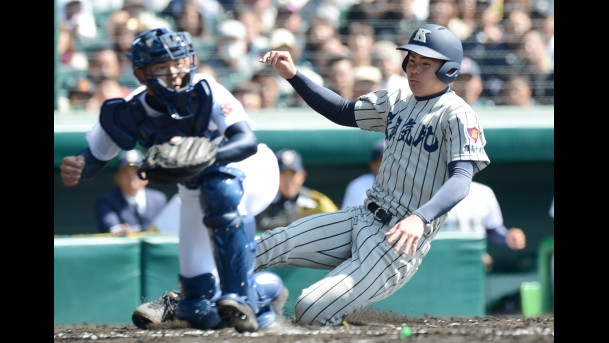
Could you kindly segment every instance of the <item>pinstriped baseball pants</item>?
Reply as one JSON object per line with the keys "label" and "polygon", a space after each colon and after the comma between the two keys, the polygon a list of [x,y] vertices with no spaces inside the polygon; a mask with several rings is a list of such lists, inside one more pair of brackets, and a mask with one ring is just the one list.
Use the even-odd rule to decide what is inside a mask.
{"label": "pinstriped baseball pants", "polygon": [[306,325],[339,325],[345,316],[390,296],[408,282],[417,270],[423,258],[429,250],[431,241],[437,231],[429,231],[426,227],[425,234],[421,239],[415,255],[409,254],[404,258],[392,252],[392,246],[385,246],[385,234],[399,219],[395,216],[386,226],[374,219],[373,214],[363,206],[348,208],[331,213],[321,213],[302,218],[285,227],[280,227],[264,232],[259,238],[256,253],[256,272],[270,267],[292,266],[331,270],[325,277],[303,290],[295,304],[296,322]]}

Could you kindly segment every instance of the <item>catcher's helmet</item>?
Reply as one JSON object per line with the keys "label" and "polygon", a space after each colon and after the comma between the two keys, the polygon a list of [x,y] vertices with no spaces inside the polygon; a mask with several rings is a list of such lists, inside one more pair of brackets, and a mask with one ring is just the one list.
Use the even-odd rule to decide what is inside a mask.
{"label": "catcher's helmet", "polygon": [[[192,115],[190,108],[188,93],[194,88],[193,77],[195,73],[196,65],[195,50],[192,42],[190,33],[186,32],[174,32],[166,28],[157,28],[142,32],[134,40],[131,47],[131,60],[133,69],[142,68],[148,88],[151,89],[156,98],[163,102],[171,113],[174,118],[182,118]],[[161,77],[166,75],[152,74],[146,69],[146,65],[152,63],[159,63],[182,59],[188,59],[187,67],[179,73],[187,74],[181,88],[175,89],[167,86]]]}
{"label": "catcher's helmet", "polygon": [[[458,76],[463,55],[463,50],[461,40],[451,31],[445,27],[435,24],[425,24],[420,27],[412,34],[408,43],[397,48],[399,50],[412,51],[426,57],[444,60],[445,62],[439,69],[436,74],[443,83],[448,84],[454,81]],[[403,62],[402,67],[405,72],[408,61],[408,55]]]}

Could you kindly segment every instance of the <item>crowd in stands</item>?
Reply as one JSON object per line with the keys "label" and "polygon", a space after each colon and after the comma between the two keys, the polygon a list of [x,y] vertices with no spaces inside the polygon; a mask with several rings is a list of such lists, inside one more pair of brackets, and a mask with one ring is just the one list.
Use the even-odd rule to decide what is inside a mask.
{"label": "crowd in stands", "polygon": [[58,89],[57,110],[80,110],[97,111],[104,99],[124,96],[140,85],[132,74],[128,54],[133,40],[140,32],[155,27],[163,27],[188,32],[192,35],[200,64],[199,71],[206,72],[244,99],[248,99],[247,109],[268,109],[306,106],[285,81],[257,61],[267,51],[273,49],[290,51],[299,69],[317,82],[327,86],[346,98],[352,99],[371,90],[395,86],[408,87],[404,72],[395,61],[403,59],[405,53],[395,48],[407,42],[414,29],[424,22],[440,24],[453,30],[462,39],[465,56],[475,63],[482,85],[478,102],[487,106],[504,105],[520,106],[554,105],[554,0],[96,0],[57,0],[59,29],[56,41],[58,64],[56,85]]}

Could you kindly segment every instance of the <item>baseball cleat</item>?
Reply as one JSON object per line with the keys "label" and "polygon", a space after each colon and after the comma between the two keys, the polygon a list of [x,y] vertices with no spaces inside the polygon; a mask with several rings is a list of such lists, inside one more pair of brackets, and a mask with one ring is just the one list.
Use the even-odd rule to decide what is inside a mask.
{"label": "baseball cleat", "polygon": [[171,291],[167,292],[164,292],[162,296],[155,301],[143,303],[135,309],[132,315],[132,321],[138,328],[145,329],[152,324],[159,324],[163,322],[175,320],[174,319],[175,310],[181,297],[180,293],[175,291]]}
{"label": "baseball cleat", "polygon": [[228,298],[224,297],[217,301],[218,314],[228,325],[235,328],[239,332],[254,332],[258,330],[258,324],[256,315],[253,310],[248,304],[233,298]]}

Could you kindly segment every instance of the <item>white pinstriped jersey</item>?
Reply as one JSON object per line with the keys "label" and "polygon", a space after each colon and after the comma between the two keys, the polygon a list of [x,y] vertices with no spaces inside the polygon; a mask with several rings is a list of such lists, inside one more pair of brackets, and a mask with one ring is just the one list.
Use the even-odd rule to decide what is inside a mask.
{"label": "white pinstriped jersey", "polygon": [[[355,116],[357,123],[362,130],[384,132],[386,137],[385,148],[379,172],[372,187],[368,192],[369,197],[365,204],[373,200],[380,206],[399,216],[404,218],[430,200],[448,178],[448,164],[453,161],[474,160],[474,174],[485,168],[491,162],[484,149],[486,141],[478,115],[466,102],[452,91],[427,100],[417,100],[407,88],[389,90],[381,90],[367,94],[359,98],[355,108]],[[445,215],[430,223],[434,230]]]}
{"label": "white pinstriped jersey", "polygon": [[[448,164],[453,161],[470,160],[475,162],[474,173],[483,169],[491,162],[484,150],[485,138],[477,113],[452,91],[433,98],[416,100],[410,90],[403,89],[381,90],[361,96],[355,105],[355,119],[362,130],[384,132],[386,137],[383,159],[377,176],[364,205],[347,207],[334,212],[317,214],[298,219],[287,226],[266,231],[259,236],[256,252],[256,271],[272,267],[293,266],[331,270],[322,279],[303,289],[295,304],[296,322],[306,324],[339,325],[345,316],[391,296],[407,283],[417,271],[446,215],[442,215],[426,225],[414,254],[410,252],[405,256],[392,252],[396,242],[387,246],[385,233],[398,222],[430,200],[448,178]],[[380,222],[367,206],[372,200],[395,216],[387,223]]]}

